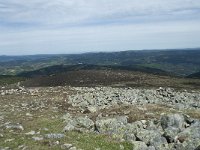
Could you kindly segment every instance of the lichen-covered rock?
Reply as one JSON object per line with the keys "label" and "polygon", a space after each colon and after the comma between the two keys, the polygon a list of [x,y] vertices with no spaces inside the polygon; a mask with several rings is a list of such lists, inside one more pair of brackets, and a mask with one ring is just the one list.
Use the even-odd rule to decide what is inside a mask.
{"label": "lichen-covered rock", "polygon": [[61,149],[63,150],[67,150],[73,146],[72,144],[63,144],[62,146],[61,144]]}
{"label": "lichen-covered rock", "polygon": [[40,141],[44,139],[42,136],[38,136],[38,137],[35,136],[31,138],[35,141]]}
{"label": "lichen-covered rock", "polygon": [[123,139],[124,134],[125,134],[127,122],[127,117],[125,116],[120,116],[122,117],[108,118],[102,118],[98,120],[97,120],[95,124],[98,131],[98,132],[106,134],[111,135],[115,138],[119,139]]}
{"label": "lichen-covered rock", "polygon": [[64,134],[60,134],[53,133],[49,134],[45,134],[45,136],[44,137],[48,139],[57,139],[64,138],[66,136]]}
{"label": "lichen-covered rock", "polygon": [[165,129],[163,136],[167,139],[168,143],[170,143],[175,142],[175,141],[177,134],[181,131],[177,128],[173,127],[169,127]]}
{"label": "lichen-covered rock", "polygon": [[90,130],[93,130],[94,128],[94,122],[86,116],[87,117],[78,117],[73,120],[74,123],[76,128],[82,128]]}
{"label": "lichen-covered rock", "polygon": [[138,140],[139,138],[139,140],[144,142],[148,145],[149,145],[151,140],[157,137],[161,138],[161,134],[158,132],[154,130],[147,130],[143,129],[141,130],[138,132],[137,132],[136,136]]}
{"label": "lichen-covered rock", "polygon": [[22,125],[18,124],[8,124],[4,127],[6,127],[6,129],[19,130],[23,131],[24,129],[24,127]]}
{"label": "lichen-covered rock", "polygon": [[160,136],[157,136],[153,138],[150,140],[150,146],[156,147],[154,148],[157,150],[168,150],[169,148],[167,141],[164,137]]}
{"label": "lichen-covered rock", "polygon": [[77,91],[77,93],[69,96],[69,101],[72,105],[73,106],[78,106],[83,108],[84,109],[90,106],[94,106],[100,108],[98,109],[108,108],[111,106],[124,104],[128,105],[137,103],[138,104],[145,104],[149,103],[154,104],[166,104],[174,107],[175,108],[181,109],[190,108],[198,109],[200,106],[200,93],[196,92],[197,93],[190,93],[186,91],[175,91],[174,89],[170,88],[160,88],[156,90],[154,89],[144,89],[122,88],[100,87],[89,88],[87,87],[78,87],[73,89]]}
{"label": "lichen-covered rock", "polygon": [[123,137],[123,139],[125,139],[127,141],[132,142],[130,141],[135,141],[136,139],[135,134],[133,133],[125,133]]}
{"label": "lichen-covered rock", "polygon": [[65,126],[63,130],[66,131],[78,130],[81,131],[79,130],[86,131],[93,131],[94,129],[94,122],[86,116],[84,117],[77,117],[72,119],[68,121],[66,126]]}
{"label": "lichen-covered rock", "polygon": [[147,145],[143,142],[139,141],[134,141],[132,142],[133,146],[133,150],[148,150],[148,149]]}
{"label": "lichen-covered rock", "polygon": [[192,126],[186,129],[182,132],[177,135],[177,140],[181,142],[181,143],[185,141],[193,141],[197,139],[198,139],[200,143],[200,126]]}
{"label": "lichen-covered rock", "polygon": [[167,128],[172,127],[179,129],[181,132],[182,128],[183,130],[185,125],[185,120],[183,115],[177,114],[172,114],[168,115],[162,115],[160,121],[161,121],[161,125],[164,130]]}

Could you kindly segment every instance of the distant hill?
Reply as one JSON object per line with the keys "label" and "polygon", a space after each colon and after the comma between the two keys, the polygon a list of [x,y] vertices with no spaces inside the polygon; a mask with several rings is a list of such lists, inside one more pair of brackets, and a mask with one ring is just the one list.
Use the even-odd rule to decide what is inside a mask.
{"label": "distant hill", "polygon": [[33,71],[25,72],[21,72],[23,73],[18,74],[18,76],[23,77],[33,78],[34,77],[40,77],[45,76],[56,75],[62,73],[66,73],[70,71],[88,70],[122,70],[133,71],[137,71],[147,73],[162,75],[173,75],[169,73],[160,69],[153,68],[140,66],[108,66],[92,65],[80,64],[78,65],[57,65],[44,68]]}
{"label": "distant hill", "polygon": [[[10,75],[14,75],[19,74],[23,72],[28,72],[41,69],[47,67],[63,65],[71,65],[86,64],[102,66],[124,66],[122,67],[138,66],[157,69],[161,70],[182,76],[187,76],[196,72],[200,71],[200,48],[195,49],[184,49],[162,50],[147,50],[135,51],[129,50],[131,51],[111,52],[91,53],[67,55],[66,54],[54,55],[44,55],[22,56],[0,56],[0,74]],[[62,68],[59,69],[62,70]]]}
{"label": "distant hill", "polygon": [[118,70],[110,69],[89,69],[87,70],[81,69],[77,70],[60,73],[59,73],[47,76],[40,76],[32,78],[30,78],[27,80],[21,83],[21,85],[23,85],[27,87],[41,87],[68,86],[75,86],[79,87],[83,86],[90,87],[97,86],[130,87],[140,87],[144,88],[152,87],[156,88],[161,87],[168,87],[186,89],[200,89],[200,80],[189,79],[170,76],[166,76],[162,75],[147,73],[136,71],[121,70],[117,69]]}
{"label": "distant hill", "polygon": [[192,74],[186,77],[191,78],[195,78],[200,79],[200,72],[199,72]]}

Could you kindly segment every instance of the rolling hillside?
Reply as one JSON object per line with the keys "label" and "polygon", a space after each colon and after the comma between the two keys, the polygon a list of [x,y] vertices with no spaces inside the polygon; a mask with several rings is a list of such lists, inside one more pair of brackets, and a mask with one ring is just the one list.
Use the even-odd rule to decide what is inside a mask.
{"label": "rolling hillside", "polygon": [[27,72],[37,70],[48,67],[52,66],[61,65],[71,65],[84,64],[104,66],[124,66],[122,67],[138,66],[150,68],[160,69],[166,72],[170,72],[177,75],[183,76],[187,76],[194,73],[198,72],[200,69],[200,49],[191,49],[157,50],[130,51],[115,52],[111,52],[107,53],[103,52],[99,53],[91,53],[68,55],[64,54],[56,55],[45,55],[23,56],[0,56],[0,74],[5,75],[14,75],[19,74],[23,72]]}
{"label": "rolling hillside", "polygon": [[195,78],[200,79],[200,72],[199,72],[192,74],[186,77],[191,78]]}

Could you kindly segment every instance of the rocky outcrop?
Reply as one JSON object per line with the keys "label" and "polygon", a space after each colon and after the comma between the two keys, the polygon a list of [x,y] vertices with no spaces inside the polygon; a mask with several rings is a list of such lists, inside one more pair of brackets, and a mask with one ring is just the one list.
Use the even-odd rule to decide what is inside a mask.
{"label": "rocky outcrop", "polygon": [[[195,111],[193,116],[198,115],[200,98],[200,93],[197,91],[177,91],[170,88],[148,89],[119,88],[103,87],[87,88],[89,87],[56,87],[52,88],[43,88],[14,90],[2,89],[0,92],[0,99],[5,99],[1,102],[7,102],[1,109],[0,112],[0,139],[4,139],[4,143],[17,140],[13,138],[7,138],[6,132],[25,136],[36,142],[47,141],[55,141],[49,145],[59,145],[61,149],[77,149],[73,144],[65,144],[59,141],[65,140],[69,134],[65,132],[78,131],[78,133],[87,132],[91,132],[94,134],[100,134],[107,135],[120,142],[127,141],[132,144],[134,150],[198,150],[200,146],[200,120],[192,118],[184,113],[190,114],[192,112]],[[39,129],[30,127],[26,125],[25,121],[29,121],[35,118],[43,118],[46,112],[47,118],[51,118],[57,121],[63,121],[64,127],[55,132],[55,130],[52,131],[44,126]],[[14,115],[22,120],[17,120],[8,117]],[[64,111],[66,114],[61,117]],[[159,109],[163,109],[163,107],[166,109],[159,111]],[[137,117],[141,112],[141,117]],[[163,103],[162,107],[158,106]],[[186,113],[187,109],[190,113]],[[10,98],[9,104],[7,101]]]}
{"label": "rocky outcrop", "polygon": [[128,141],[132,143],[134,147],[133,150],[169,150],[174,149],[189,150],[187,149],[195,150],[200,144],[200,120],[194,120],[188,116],[180,114],[163,114],[160,119],[156,120],[145,120],[137,121],[132,123],[128,123],[127,116],[103,117],[97,117],[95,122],[93,121],[86,116],[82,117],[72,117],[68,114],[66,119],[66,115],[63,117],[66,123],[66,127],[64,129],[65,132],[74,130],[78,130],[84,132],[91,132],[103,134],[107,134],[113,138],[122,141]]}
{"label": "rocky outcrop", "polygon": [[92,112],[96,112],[98,107],[98,109],[100,109],[109,108],[110,106],[117,105],[126,104],[130,105],[135,104],[163,104],[171,106],[177,109],[193,108],[194,109],[200,108],[200,93],[198,92],[176,91],[174,89],[170,88],[148,89],[144,89],[122,88],[100,87],[91,88],[83,87],[77,87],[72,89],[77,93],[70,96],[69,97],[69,103],[73,105],[74,106],[78,106],[84,110],[90,108],[88,109]]}
{"label": "rocky outcrop", "polygon": [[69,118],[64,117],[66,118],[65,121],[67,125],[64,127],[63,131],[66,131],[64,132],[73,130],[80,131],[93,131],[94,129],[94,122],[86,116],[84,117],[78,117],[71,119],[71,116],[69,116]]}

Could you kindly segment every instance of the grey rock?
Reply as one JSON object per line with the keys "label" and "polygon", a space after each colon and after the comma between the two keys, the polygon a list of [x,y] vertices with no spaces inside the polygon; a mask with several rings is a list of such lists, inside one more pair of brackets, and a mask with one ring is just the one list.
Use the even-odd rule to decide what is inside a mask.
{"label": "grey rock", "polygon": [[151,140],[157,138],[161,138],[161,134],[157,131],[153,130],[147,130],[144,129],[140,130],[138,133],[137,131],[136,138],[139,139],[141,142],[142,140],[145,144],[150,145]]}
{"label": "grey rock", "polygon": [[184,114],[185,115],[183,115],[186,123],[189,124],[195,123],[195,120],[189,116]]}
{"label": "grey rock", "polygon": [[186,106],[185,105],[180,103],[176,103],[175,106],[176,109],[181,110],[185,109]]}
{"label": "grey rock", "polygon": [[35,131],[31,131],[24,134],[29,135],[33,135],[37,133]]}
{"label": "grey rock", "polygon": [[18,124],[9,124],[5,126],[6,128],[6,129],[19,130],[23,131],[24,129],[22,125]]}
{"label": "grey rock", "polygon": [[77,117],[74,121],[76,125],[76,128],[82,128],[89,129],[93,129],[94,127],[94,122],[86,116],[87,117]]}
{"label": "grey rock", "polygon": [[75,129],[75,126],[69,123],[69,124],[66,125],[63,130],[64,132],[71,131]]}
{"label": "grey rock", "polygon": [[87,131],[93,131],[94,129],[94,122],[86,116],[84,117],[78,117],[71,120],[66,123],[68,124],[64,127],[63,131],[66,131],[64,132],[68,131],[77,130],[82,131],[80,130]]}
{"label": "grey rock", "polygon": [[60,118],[62,119],[66,122],[68,122],[72,120],[72,116],[68,113],[64,115]]}
{"label": "grey rock", "polygon": [[154,147],[155,147],[156,150],[168,150],[169,147],[167,141],[164,137],[160,136],[157,136],[153,138],[150,140],[150,145]]}
{"label": "grey rock", "polygon": [[105,134],[111,135],[115,138],[119,139],[123,139],[126,129],[127,119],[126,117],[118,117],[114,118],[101,118],[101,119],[96,121],[96,127],[99,132]]}
{"label": "grey rock", "polygon": [[122,145],[120,145],[120,150],[124,150],[124,146]]}
{"label": "grey rock", "polygon": [[165,129],[163,136],[167,139],[168,143],[176,142],[175,141],[175,139],[177,135],[180,131],[178,128],[173,127],[169,127]]}
{"label": "grey rock", "polygon": [[147,124],[146,129],[149,130],[157,130],[159,126],[155,124],[153,120],[149,120],[148,122],[147,120],[146,126]]}
{"label": "grey rock", "polygon": [[122,88],[100,87],[90,88],[84,87],[81,87],[77,88],[73,88],[78,92],[75,94],[70,96],[69,98],[69,102],[74,106],[79,106],[83,108],[87,108],[89,106],[100,106],[99,108],[101,109],[105,107],[108,108],[115,105],[116,104],[118,105],[125,104],[127,105],[135,103],[143,104],[147,103],[158,104],[170,104],[174,106],[179,109],[188,108],[193,108],[197,109],[200,107],[200,103],[197,102],[200,100],[200,94],[199,92],[195,92],[191,93],[186,91],[175,91],[174,89],[168,88],[160,88],[156,90],[152,89],[142,89]]}
{"label": "grey rock", "polygon": [[132,123],[128,123],[126,126],[126,133],[131,134],[132,133],[136,135],[138,131],[140,131],[142,128],[143,130],[142,126],[139,125],[138,127],[138,123],[140,122],[136,122]]}
{"label": "grey rock", "polygon": [[184,128],[185,124],[185,120],[183,115],[177,114],[172,114],[170,115],[162,115],[160,121],[161,121],[161,125],[164,130],[169,127],[172,127],[177,128],[181,130]]}
{"label": "grey rock", "polygon": [[3,120],[4,120],[4,115],[3,117],[0,113],[0,121]]}
{"label": "grey rock", "polygon": [[61,149],[66,150],[67,150],[73,146],[72,144],[63,144],[62,146],[61,144]]}
{"label": "grey rock", "polygon": [[31,138],[35,141],[40,141],[44,139],[42,136],[36,137],[35,136]]}
{"label": "grey rock", "polygon": [[149,146],[148,149],[149,150],[155,150],[157,149],[153,146]]}
{"label": "grey rock", "polygon": [[57,139],[64,138],[66,136],[64,134],[60,134],[52,133],[50,134],[45,134],[45,138],[52,139]]}
{"label": "grey rock", "polygon": [[34,116],[32,114],[28,113],[26,113],[26,116],[30,117]]}
{"label": "grey rock", "polygon": [[134,141],[130,143],[134,144],[133,145],[133,150],[148,150],[148,149],[147,145],[143,142],[139,141]]}
{"label": "grey rock", "polygon": [[12,150],[8,147],[0,147],[0,150]]}
{"label": "grey rock", "polygon": [[69,150],[77,150],[77,148],[76,147],[73,147],[69,148]]}
{"label": "grey rock", "polygon": [[177,140],[181,142],[188,140],[191,140],[200,139],[200,125],[199,127],[197,126],[192,126],[186,129],[182,132],[177,135]]}
{"label": "grey rock", "polygon": [[4,92],[2,92],[1,95],[4,96],[7,94]]}
{"label": "grey rock", "polygon": [[98,107],[90,106],[86,108],[88,109],[87,110],[91,113],[93,113],[97,112],[98,109],[96,108]]}
{"label": "grey rock", "polygon": [[135,134],[133,133],[125,133],[123,137],[123,139],[125,139],[127,141],[135,141],[136,139]]}
{"label": "grey rock", "polygon": [[7,139],[4,141],[5,143],[10,142],[16,140],[13,138],[11,139]]}

